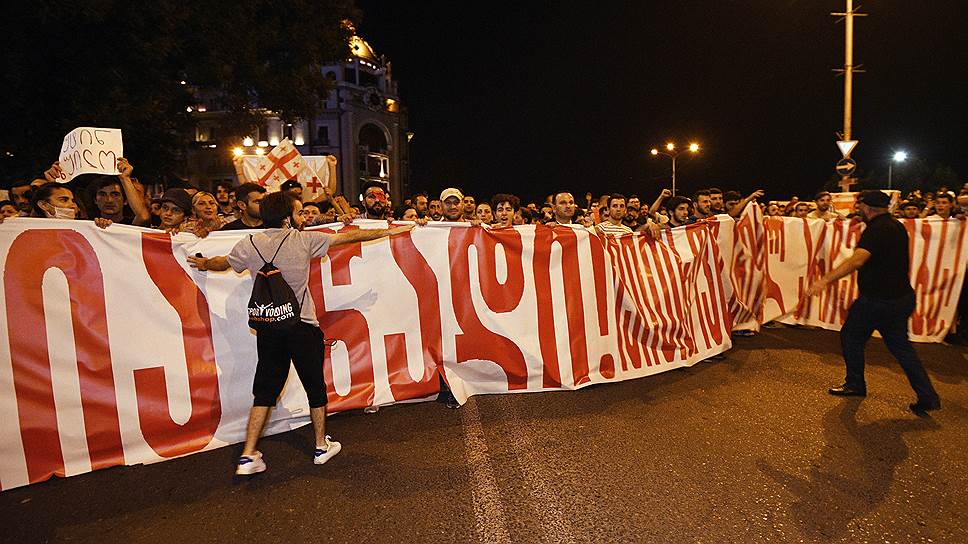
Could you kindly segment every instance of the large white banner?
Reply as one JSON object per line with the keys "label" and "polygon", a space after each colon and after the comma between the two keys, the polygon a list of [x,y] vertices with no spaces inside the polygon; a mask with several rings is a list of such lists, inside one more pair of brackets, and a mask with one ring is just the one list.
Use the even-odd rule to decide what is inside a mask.
{"label": "large white banner", "polygon": [[[850,255],[862,230],[862,222],[766,218],[752,205],[736,223],[726,216],[663,232],[659,240],[637,235],[602,239],[580,228],[535,226],[491,230],[436,222],[390,239],[335,247],[310,265],[310,293],[327,340],[324,370],[331,412],[435,397],[442,375],[461,403],[474,394],[565,390],[641,377],[696,363],[730,348],[730,330],[752,328],[775,318],[838,329],[856,295],[855,277],[844,278],[818,298],[802,300],[805,286]],[[225,255],[246,232],[216,232],[203,239],[120,225],[99,229],[89,222],[17,218],[0,223],[0,489],[126,464],[150,463],[242,441],[256,360],[255,335],[245,324],[251,281],[247,274],[197,272],[186,265],[187,254]],[[909,231],[912,279],[919,300],[910,331],[914,340],[939,342],[952,323],[968,259],[964,221],[931,219],[902,222]],[[297,379],[291,379],[271,417],[270,434],[308,423],[308,404]],[[346,228],[378,228],[385,222],[363,222]]]}
{"label": "large white banner", "polygon": [[[430,225],[390,239],[336,247],[311,266],[310,292],[327,339],[325,372],[331,412],[436,396],[441,371],[461,403],[473,394],[559,390],[640,377],[692,364],[729,348],[731,322],[720,264],[730,260],[716,241],[716,221],[666,233],[661,243],[637,236],[603,241],[582,229],[538,227],[487,230],[462,226]],[[3,288],[0,294],[0,475],[2,489],[121,464],[149,463],[242,441],[256,359],[254,334],[246,327],[246,304],[252,284],[247,274],[197,272],[186,265],[187,254],[225,255],[246,232],[214,232],[204,239],[118,225],[100,230],[88,222],[14,218],[0,225]],[[292,379],[273,413],[269,433],[283,431],[308,422],[308,405],[297,379]]]}

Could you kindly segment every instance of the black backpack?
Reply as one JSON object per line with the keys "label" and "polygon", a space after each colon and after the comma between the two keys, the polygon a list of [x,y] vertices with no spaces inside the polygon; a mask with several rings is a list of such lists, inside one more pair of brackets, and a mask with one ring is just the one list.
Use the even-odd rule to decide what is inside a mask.
{"label": "black backpack", "polygon": [[300,303],[296,298],[295,293],[283,277],[280,270],[274,266],[273,262],[282,246],[291,233],[291,231],[282,239],[271,261],[266,261],[253,242],[253,235],[249,236],[250,242],[264,264],[257,274],[254,281],[251,296],[248,304],[249,326],[257,331],[282,330],[290,328],[300,322]]}

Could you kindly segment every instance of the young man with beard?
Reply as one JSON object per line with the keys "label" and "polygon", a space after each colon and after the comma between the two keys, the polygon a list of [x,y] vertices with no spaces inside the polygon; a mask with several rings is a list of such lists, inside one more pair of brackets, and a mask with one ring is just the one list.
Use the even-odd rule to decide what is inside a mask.
{"label": "young man with beard", "polygon": [[901,366],[917,396],[917,401],[909,406],[917,414],[941,408],[941,401],[908,337],[908,320],[915,308],[916,298],[909,278],[909,239],[906,229],[887,211],[892,199],[883,191],[865,190],[858,197],[856,207],[866,226],[851,257],[810,286],[806,293],[807,298],[818,295],[834,282],[856,271],[859,296],[851,305],[840,333],[846,376],[843,384],[829,389],[830,395],[865,397],[866,393],[864,348],[875,329],[880,333],[888,349]]}
{"label": "young man with beard", "polygon": [[428,206],[428,215],[431,220],[435,221],[439,221],[443,219],[442,210],[442,202],[438,199],[434,199],[429,201]]}
{"label": "young man with beard", "polygon": [[695,194],[694,203],[695,210],[694,211],[694,217],[698,220],[706,219],[713,216],[714,214],[711,209],[711,198],[708,190],[700,190]]}
{"label": "young man with beard", "polygon": [[821,191],[815,195],[814,201],[817,208],[806,215],[808,219],[821,219],[825,221],[837,219],[841,216],[833,210],[832,203],[832,197],[830,193],[825,191]]}
{"label": "young man with beard", "polygon": [[266,189],[258,184],[249,182],[241,185],[236,189],[236,197],[235,202],[237,219],[223,226],[221,230],[237,230],[263,228],[263,224],[260,214],[260,203],[266,195]]}
{"label": "young man with beard", "polygon": [[421,192],[416,194],[411,197],[411,204],[414,208],[420,218],[427,217],[429,212],[428,205],[428,197],[426,193]]}
{"label": "young man with beard", "polygon": [[722,214],[728,212],[729,208],[726,204],[724,192],[721,189],[713,187],[708,189],[709,199],[709,209],[710,215]]}
{"label": "young man with beard", "polygon": [[664,201],[664,204],[669,214],[669,221],[664,225],[669,228],[673,228],[688,225],[696,221],[690,216],[692,205],[691,200],[685,197],[679,196],[674,196]]}
{"label": "young man with beard", "polygon": [[284,387],[292,362],[307,394],[315,438],[314,464],[323,464],[340,452],[342,446],[325,433],[327,396],[323,368],[323,335],[319,328],[312,296],[307,296],[311,259],[325,256],[331,246],[369,241],[409,231],[414,225],[401,226],[390,229],[362,229],[334,234],[302,230],[301,202],[282,191],[267,195],[261,203],[260,213],[266,230],[241,239],[227,256],[188,258],[190,265],[200,271],[225,271],[231,268],[238,273],[248,270],[254,278],[265,263],[263,256],[270,258],[300,302],[300,322],[291,328],[280,330],[259,330],[256,335],[258,359],[253,385],[254,404],[250,410],[244,447],[236,469],[236,475],[252,475],[266,470],[266,464],[256,447],[269,415]]}
{"label": "young man with beard", "polygon": [[370,182],[364,185],[363,190],[361,204],[363,209],[362,219],[385,219],[388,208],[389,199],[382,185],[375,182]]}
{"label": "young man with beard", "polygon": [[[151,220],[150,212],[141,194],[137,190],[131,177],[133,168],[125,158],[119,158],[117,167],[120,174],[116,176],[104,176],[97,178],[93,186],[95,191],[94,198],[97,211],[95,217],[107,219],[115,223],[139,226],[147,226]],[[125,206],[127,202],[131,213],[127,213]]]}
{"label": "young man with beard", "polygon": [[232,221],[237,218],[236,211],[234,205],[236,199],[235,195],[235,191],[232,185],[227,182],[221,181],[216,183],[215,191],[214,195],[219,208],[219,215],[223,217],[228,221]]}

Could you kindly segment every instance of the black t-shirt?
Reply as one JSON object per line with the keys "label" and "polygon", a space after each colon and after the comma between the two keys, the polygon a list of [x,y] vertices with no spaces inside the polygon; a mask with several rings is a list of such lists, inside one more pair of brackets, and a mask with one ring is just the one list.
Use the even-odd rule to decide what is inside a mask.
{"label": "black t-shirt", "polygon": [[241,218],[228,223],[223,226],[220,230],[233,230],[256,229],[263,229],[263,226],[251,227],[245,224]]}
{"label": "black t-shirt", "polygon": [[858,285],[860,294],[873,298],[886,299],[897,299],[913,292],[909,277],[909,237],[904,227],[888,213],[877,216],[869,221],[856,246],[870,252],[871,256],[858,272]]}

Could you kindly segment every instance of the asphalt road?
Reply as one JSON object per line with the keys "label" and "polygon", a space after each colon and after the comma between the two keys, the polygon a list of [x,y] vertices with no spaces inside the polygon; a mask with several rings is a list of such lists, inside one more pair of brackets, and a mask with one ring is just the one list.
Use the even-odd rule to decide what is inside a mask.
{"label": "asphalt road", "polygon": [[234,484],[231,474],[239,447],[230,447],[155,465],[117,468],[0,493],[0,540],[7,542],[568,542],[968,542],[966,495],[968,488],[968,353],[961,347],[918,345],[945,407],[930,418],[920,418],[906,410],[914,397],[899,367],[876,338],[868,348],[868,397],[862,400],[828,397],[826,387],[840,383],[843,373],[836,333],[785,328],[738,340],[726,359],[642,379],[570,392],[474,397],[459,411],[434,403],[388,407],[376,414],[348,413],[330,419],[330,432],[345,448],[327,466],[313,466],[310,427],[265,439],[261,445],[270,470],[246,482]]}

